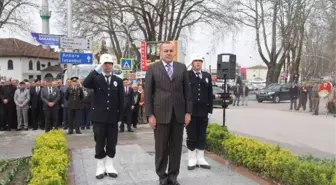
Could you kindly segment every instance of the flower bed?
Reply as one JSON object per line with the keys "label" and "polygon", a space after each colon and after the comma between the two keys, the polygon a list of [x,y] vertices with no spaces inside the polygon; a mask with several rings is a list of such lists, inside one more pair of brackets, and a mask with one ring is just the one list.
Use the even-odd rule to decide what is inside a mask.
{"label": "flower bed", "polygon": [[28,157],[24,158],[15,159],[1,160],[0,163],[0,185],[9,185],[13,184],[22,185],[26,185],[28,182],[30,178],[29,173],[29,161],[30,159],[31,158]]}
{"label": "flower bed", "polygon": [[283,149],[278,146],[267,144],[247,137],[239,136],[229,132],[227,129],[216,124],[209,124],[207,131],[207,150],[208,150],[229,160],[236,165],[241,166],[260,175],[261,176],[270,180],[286,185],[336,185],[336,173],[335,160],[326,160],[315,158],[311,156],[295,156],[292,152]]}
{"label": "flower bed", "polygon": [[38,137],[37,137],[34,144],[33,153],[30,163],[31,180],[29,185],[66,185],[68,176],[69,159],[67,142],[63,131],[51,131]]}

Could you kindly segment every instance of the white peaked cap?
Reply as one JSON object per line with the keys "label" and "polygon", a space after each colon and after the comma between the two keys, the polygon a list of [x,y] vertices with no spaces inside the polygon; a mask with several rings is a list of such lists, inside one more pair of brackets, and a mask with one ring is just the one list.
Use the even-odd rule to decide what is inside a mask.
{"label": "white peaked cap", "polygon": [[102,64],[107,63],[117,63],[117,59],[115,55],[108,54],[104,54],[100,56],[100,61],[98,61]]}
{"label": "white peaked cap", "polygon": [[203,63],[203,57],[200,56],[202,55],[197,54],[195,55],[193,55],[191,59],[193,60],[191,60],[192,62],[196,60],[201,60]]}

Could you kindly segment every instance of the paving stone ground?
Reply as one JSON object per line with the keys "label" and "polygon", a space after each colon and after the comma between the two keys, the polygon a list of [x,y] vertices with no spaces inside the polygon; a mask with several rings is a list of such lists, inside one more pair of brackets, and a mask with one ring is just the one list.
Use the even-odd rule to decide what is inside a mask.
{"label": "paving stone ground", "polygon": [[[95,175],[96,163],[93,157],[94,155],[94,149],[92,148],[80,149],[72,152],[74,173],[76,185],[158,185],[158,178],[155,172],[154,165],[154,156],[149,154],[140,146],[136,144],[130,145],[117,145],[117,154],[114,160],[115,167],[119,174],[119,177],[115,179],[107,177],[101,180],[96,180]],[[187,154],[183,152],[179,178],[179,182],[183,185],[254,185],[258,184],[222,165],[212,160],[207,158],[207,160],[213,168],[211,170],[197,169],[191,172],[187,170]]]}

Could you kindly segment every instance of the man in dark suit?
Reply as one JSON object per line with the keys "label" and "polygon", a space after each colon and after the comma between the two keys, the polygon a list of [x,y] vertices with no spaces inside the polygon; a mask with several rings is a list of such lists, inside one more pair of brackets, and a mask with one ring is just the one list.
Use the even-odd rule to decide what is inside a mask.
{"label": "man in dark suit", "polygon": [[192,63],[192,70],[188,71],[191,89],[192,97],[192,113],[191,120],[190,124],[186,127],[187,133],[187,142],[186,142],[188,150],[188,170],[194,170],[197,164],[202,168],[209,169],[212,167],[204,160],[204,155],[206,136],[206,131],[208,123],[208,114],[212,114],[213,108],[213,96],[212,79],[210,74],[206,72],[202,71],[203,58],[198,55],[193,58]]}
{"label": "man in dark suit", "polygon": [[131,129],[132,121],[132,106],[133,100],[132,102],[133,95],[132,97],[133,92],[132,88],[129,86],[129,82],[127,78],[125,78],[124,80],[123,78],[124,94],[124,109],[123,111],[124,115],[124,119],[121,125],[120,126],[120,132],[124,132],[124,125],[126,122],[127,126],[128,132],[133,132],[132,127]]}
{"label": "man in dark suit", "polygon": [[52,80],[51,78],[47,78],[46,80],[47,86],[42,89],[41,92],[41,99],[43,103],[43,108],[45,120],[45,131],[48,132],[53,128],[51,127],[57,128],[58,124],[58,119],[59,103],[60,97],[61,99],[60,91],[57,87],[53,87],[52,84]]}
{"label": "man in dark suit", "polygon": [[[118,132],[118,124],[120,124],[123,119],[124,97],[124,89],[122,81],[120,78],[112,74],[113,63],[117,62],[117,58],[109,54],[103,54],[100,58],[101,66],[91,72],[85,79],[83,83],[84,87],[93,89],[93,93],[91,105],[91,110],[89,114],[89,117],[93,124],[94,138],[96,143],[95,150],[95,156],[97,163],[96,178],[100,179],[104,178],[106,172],[111,178],[116,178],[118,174],[113,165],[113,158],[115,157]],[[102,73],[97,73],[99,72],[102,67]]]}
{"label": "man in dark suit", "polygon": [[298,109],[297,108],[297,100],[299,92],[299,88],[298,87],[295,83],[296,82],[293,82],[290,88],[290,92],[289,90],[291,102],[290,103],[290,110],[293,110],[293,104],[294,106],[294,110]]}
{"label": "man in dark suit", "polygon": [[132,87],[133,90],[132,95],[132,124],[134,128],[137,128],[138,118],[139,108],[140,98],[141,94],[138,92],[138,88],[136,84],[135,83]]}
{"label": "man in dark suit", "polygon": [[81,87],[79,87],[78,82],[78,77],[72,77],[71,80],[71,85],[67,90],[65,94],[65,98],[68,102],[68,121],[69,129],[68,134],[73,134],[73,130],[75,126],[76,134],[81,134],[79,122],[77,118],[77,114],[75,114],[79,111],[80,107],[80,104],[83,98],[83,91]]}
{"label": "man in dark suit", "polygon": [[37,80],[33,81],[35,82],[35,86],[30,88],[30,94],[31,98],[30,101],[31,105],[32,121],[32,126],[33,130],[37,130],[38,126],[40,126],[40,128],[44,128],[43,122],[42,118],[43,118],[41,113],[43,110],[42,108],[43,104],[41,98],[41,89],[42,89],[41,85],[41,81],[37,79]]}
{"label": "man in dark suit", "polygon": [[[155,160],[156,172],[159,177],[160,183],[161,185],[165,185],[169,183],[173,185],[179,185],[177,178],[179,173],[182,147],[184,124],[188,125],[190,121],[192,108],[191,93],[190,89],[187,69],[185,65],[177,62],[173,62],[174,50],[173,44],[169,42],[164,42],[160,47],[160,56],[162,60],[149,66],[145,78],[145,112],[149,123],[154,130],[155,146]],[[169,156],[169,162],[168,173],[166,173],[168,158]]]}
{"label": "man in dark suit", "polygon": [[[81,102],[79,114],[79,118],[80,124],[82,128],[82,131],[85,127],[87,129],[90,129],[90,122],[88,116],[90,111],[91,103],[91,98],[93,93],[92,89],[85,88],[82,84],[84,98],[83,99]],[[80,83],[83,84],[83,81]],[[84,81],[84,78],[83,79]]]}

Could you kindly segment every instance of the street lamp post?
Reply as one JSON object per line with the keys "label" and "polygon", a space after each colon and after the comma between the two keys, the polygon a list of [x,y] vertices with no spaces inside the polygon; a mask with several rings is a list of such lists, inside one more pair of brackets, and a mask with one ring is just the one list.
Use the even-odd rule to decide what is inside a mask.
{"label": "street lamp post", "polygon": [[[68,38],[72,38],[72,0],[67,0],[67,28],[68,34],[67,32]],[[73,76],[72,75],[72,64],[68,64],[67,67],[68,78],[69,77]]]}

